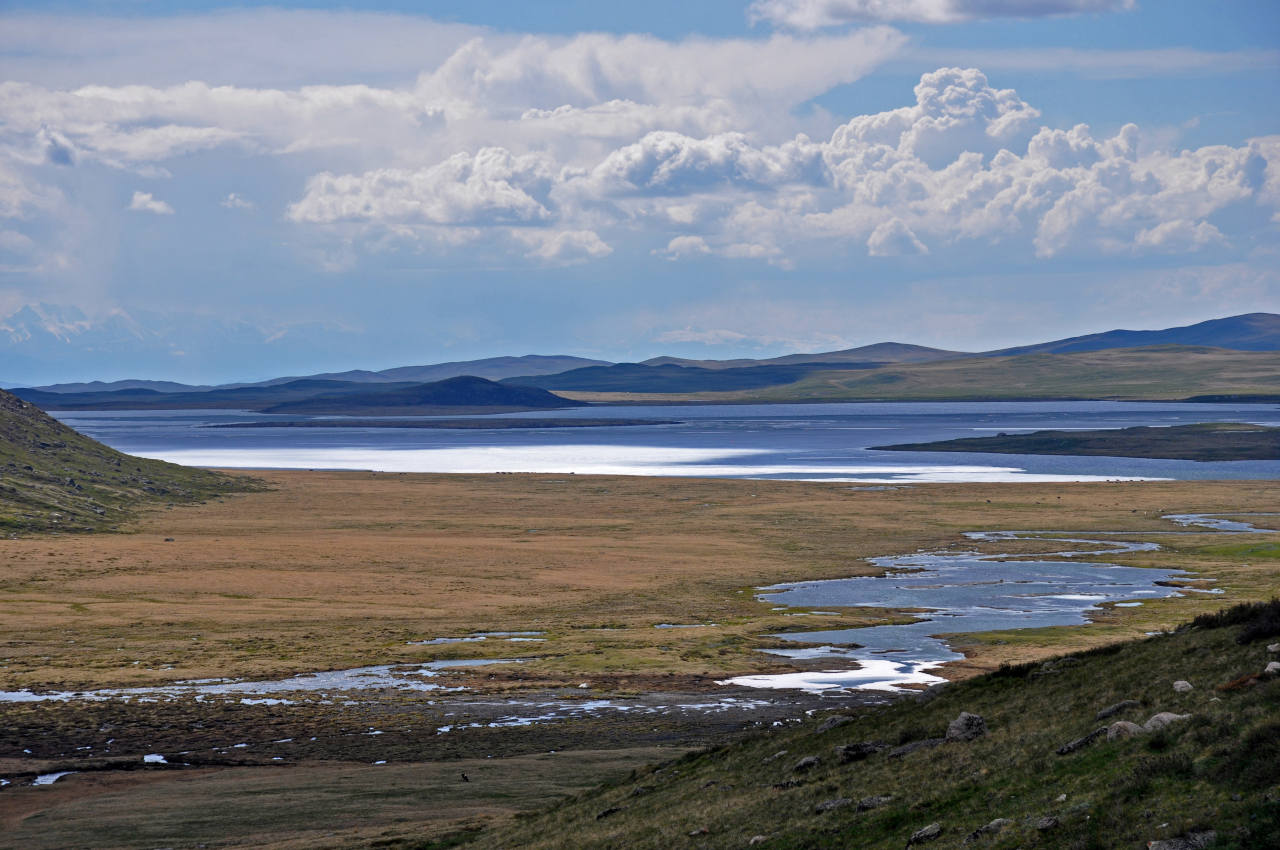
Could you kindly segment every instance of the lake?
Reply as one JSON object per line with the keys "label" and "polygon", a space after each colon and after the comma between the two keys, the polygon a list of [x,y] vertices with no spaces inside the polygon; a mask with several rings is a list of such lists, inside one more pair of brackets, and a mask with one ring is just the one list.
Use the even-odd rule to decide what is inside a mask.
{"label": "lake", "polygon": [[1280,460],[1201,463],[1189,461],[1095,457],[875,451],[869,446],[1046,429],[1091,429],[1230,421],[1280,426],[1280,408],[1273,404],[1202,404],[1131,402],[934,402],[759,405],[591,406],[570,410],[508,414],[485,418],[602,418],[679,420],[676,424],[540,429],[410,429],[341,427],[342,417],[322,417],[335,428],[208,428],[214,424],[279,420],[283,417],[240,411],[65,411],[54,415],[78,430],[124,452],[191,465],[231,468],[311,468],[454,473],[523,472],[733,477],[855,482],[871,485],[919,482],[1074,481],[1129,479],[1236,479],[1280,477]]}

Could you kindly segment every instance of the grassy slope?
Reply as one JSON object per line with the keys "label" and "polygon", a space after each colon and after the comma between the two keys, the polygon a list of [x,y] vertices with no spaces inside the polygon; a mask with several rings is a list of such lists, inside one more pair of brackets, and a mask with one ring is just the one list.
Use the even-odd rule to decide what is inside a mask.
{"label": "grassy slope", "polygon": [[131,456],[115,451],[63,425],[34,406],[0,390],[0,533],[16,533],[50,531],[96,531],[114,528],[132,516],[133,509],[149,502],[190,502],[221,493],[251,489],[249,480]]}
{"label": "grassy slope", "polygon": [[1280,429],[1240,423],[1206,423],[1168,427],[1137,427],[1091,431],[1041,431],[1024,434],[1001,434],[993,436],[872,447],[885,450],[1107,456],[1186,459],[1197,461],[1280,460]]}
{"label": "grassy slope", "polygon": [[[857,714],[845,725],[819,733],[820,716],[783,730],[763,731],[738,743],[653,768],[468,843],[467,848],[744,847],[759,834],[768,848],[902,848],[914,831],[938,822],[944,831],[930,848],[959,848],[965,836],[999,816],[1014,821],[1000,833],[965,845],[986,848],[1139,848],[1149,841],[1208,827],[1218,831],[1217,848],[1271,847],[1280,826],[1280,676],[1230,691],[1216,687],[1263,669],[1268,660],[1266,633],[1246,645],[1236,641],[1244,626],[1219,623],[1082,653],[1073,659],[1014,667],[946,687],[931,701],[910,700]],[[840,764],[832,748],[865,740],[896,745],[941,735],[960,710],[982,714],[991,733],[975,742],[946,744],[893,759],[884,751],[852,764]],[[1163,710],[1193,716],[1163,732],[1120,741],[1101,740],[1065,757],[1055,753],[1061,746],[1117,719],[1140,722]],[[891,795],[888,805],[859,813],[855,804],[818,814],[817,805],[836,798],[859,799]],[[1105,721],[1095,719],[1096,711],[1128,698],[1142,703]],[[793,768],[805,756],[818,756],[822,764],[803,774]],[[1280,605],[1270,604],[1271,633],[1280,632]],[[1171,686],[1177,678],[1191,681],[1196,689],[1180,695]],[[1035,823],[1044,816],[1058,818],[1058,826],[1040,831]]]}
{"label": "grassy slope", "polygon": [[1280,352],[1244,352],[1191,346],[1160,346],[1065,354],[1036,354],[995,358],[969,358],[890,367],[864,371],[829,371],[814,373],[796,383],[740,393],[703,393],[657,397],[650,394],[593,394],[565,391],[563,395],[584,400],[678,400],[787,402],[798,401],[1017,399],[1039,398],[1176,399],[1212,394],[1280,394]]}

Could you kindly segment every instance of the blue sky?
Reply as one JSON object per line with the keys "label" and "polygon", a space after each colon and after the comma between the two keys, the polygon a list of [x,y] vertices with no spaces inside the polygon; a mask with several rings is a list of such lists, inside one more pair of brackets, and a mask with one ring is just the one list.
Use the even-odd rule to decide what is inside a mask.
{"label": "blue sky", "polygon": [[215,381],[536,352],[626,360],[662,354],[724,358],[843,348],[891,339],[974,351],[1117,327],[1154,328],[1254,310],[1280,311],[1280,3],[1153,0],[786,0],[508,3],[476,1],[423,4],[3,3],[0,23],[0,380],[11,384],[128,376]]}

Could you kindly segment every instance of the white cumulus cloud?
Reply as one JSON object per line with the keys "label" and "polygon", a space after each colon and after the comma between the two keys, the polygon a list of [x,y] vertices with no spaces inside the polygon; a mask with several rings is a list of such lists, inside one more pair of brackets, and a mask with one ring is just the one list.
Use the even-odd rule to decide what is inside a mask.
{"label": "white cumulus cloud", "polygon": [[542,222],[552,218],[547,195],[558,170],[547,157],[535,154],[518,156],[502,148],[484,148],[473,154],[460,153],[436,165],[417,170],[383,169],[352,175],[319,174],[308,181],[304,197],[289,208],[288,215],[293,221],[317,224],[349,222],[401,223],[411,225],[477,225]]}
{"label": "white cumulus cloud", "polygon": [[515,230],[511,235],[518,241],[530,248],[526,256],[557,265],[571,265],[605,257],[614,250],[594,232],[589,230],[561,231]]}
{"label": "white cumulus cloud", "polygon": [[175,213],[173,207],[167,203],[154,197],[150,192],[134,191],[130,203],[127,209],[131,211],[152,213],[162,215],[171,215]]}
{"label": "white cumulus cloud", "polygon": [[877,226],[868,238],[867,243],[868,252],[872,256],[889,257],[922,254],[928,254],[929,250],[917,237],[913,231],[900,219],[895,217]]}

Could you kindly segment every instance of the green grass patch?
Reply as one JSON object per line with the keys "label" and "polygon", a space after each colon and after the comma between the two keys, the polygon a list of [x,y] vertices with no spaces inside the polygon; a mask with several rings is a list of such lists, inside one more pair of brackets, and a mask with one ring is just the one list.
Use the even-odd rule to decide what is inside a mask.
{"label": "green grass patch", "polygon": [[[1166,635],[1112,645],[1047,662],[1016,665],[887,706],[850,712],[850,722],[820,733],[821,716],[788,729],[762,729],[739,742],[639,772],[631,780],[578,797],[542,814],[478,834],[466,847],[581,848],[745,847],[758,834],[769,848],[902,848],[914,832],[936,821],[944,831],[933,847],[960,847],[963,839],[999,816],[1012,823],[967,845],[988,848],[1139,848],[1148,841],[1211,828],[1219,834],[1217,847],[1267,847],[1280,813],[1280,678],[1254,677],[1251,685],[1219,689],[1246,674],[1259,674],[1269,659],[1264,645],[1240,639],[1263,630],[1280,612],[1280,601],[1232,608]],[[891,747],[940,736],[961,710],[983,715],[990,733],[976,740],[926,747],[894,759],[886,749],[852,763],[842,763],[835,747],[877,741]],[[1060,747],[1118,719],[1141,723],[1161,711],[1190,716],[1160,730],[1125,739],[1100,739],[1064,756]],[[1101,721],[1097,711],[1126,699],[1138,704]],[[796,764],[809,755],[820,759],[818,766],[798,772]],[[1171,686],[1179,678],[1193,682],[1193,691],[1181,694]],[[880,805],[859,810],[858,800],[891,797]],[[853,801],[822,812],[821,804],[839,798]]]}

